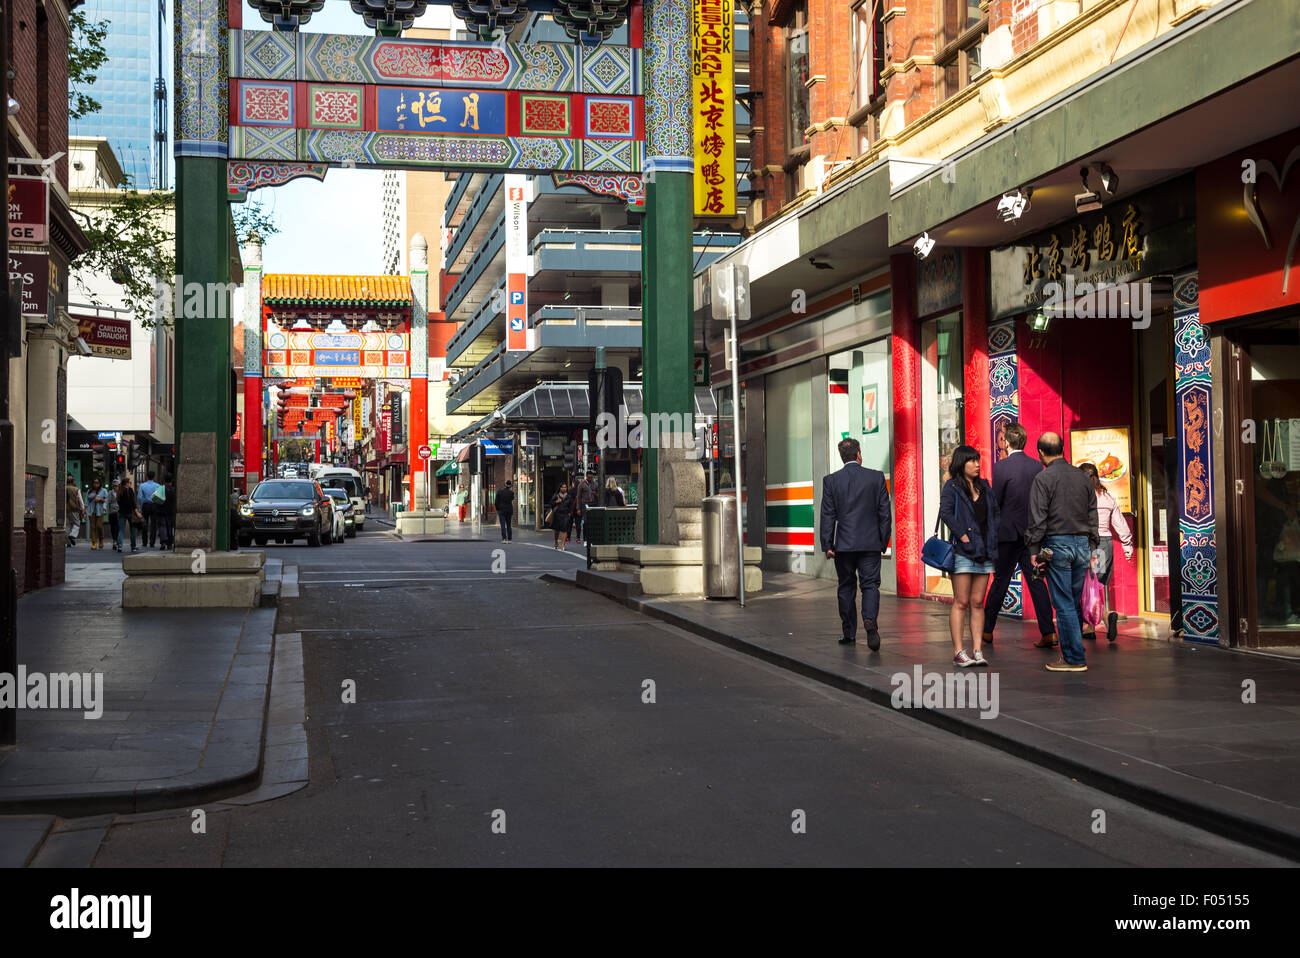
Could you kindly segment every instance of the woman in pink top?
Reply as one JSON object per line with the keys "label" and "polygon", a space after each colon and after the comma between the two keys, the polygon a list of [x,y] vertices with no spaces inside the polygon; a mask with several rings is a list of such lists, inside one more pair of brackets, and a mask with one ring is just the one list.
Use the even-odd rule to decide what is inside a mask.
{"label": "woman in pink top", "polygon": [[[1112,531],[1119,537],[1126,561],[1132,559],[1134,548],[1134,540],[1130,529],[1114,498],[1106,491],[1100,480],[1096,467],[1090,463],[1082,463],[1079,468],[1090,477],[1096,493],[1100,543],[1092,558],[1092,570],[1104,588],[1108,584],[1113,567],[1114,538]],[[1115,641],[1118,615],[1113,611],[1108,611],[1106,618],[1108,641]],[[1095,637],[1095,628],[1084,623],[1082,630],[1085,637]],[[1106,589],[1107,602],[1110,595]]]}

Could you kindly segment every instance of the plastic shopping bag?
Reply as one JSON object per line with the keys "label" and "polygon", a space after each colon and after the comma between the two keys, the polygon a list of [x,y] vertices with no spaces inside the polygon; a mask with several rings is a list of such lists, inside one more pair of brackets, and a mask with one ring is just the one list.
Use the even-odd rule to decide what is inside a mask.
{"label": "plastic shopping bag", "polygon": [[1105,588],[1090,569],[1086,574],[1081,601],[1084,623],[1096,627],[1101,625],[1105,616]]}

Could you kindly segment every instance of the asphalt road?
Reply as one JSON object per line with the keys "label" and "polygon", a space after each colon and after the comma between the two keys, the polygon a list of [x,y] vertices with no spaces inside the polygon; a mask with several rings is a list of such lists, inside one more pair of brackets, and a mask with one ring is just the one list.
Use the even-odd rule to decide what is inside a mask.
{"label": "asphalt road", "polygon": [[[300,598],[282,600],[278,632],[301,632],[307,693],[311,785],[276,801],[208,814],[206,835],[191,834],[189,812],[112,826],[93,861],[96,866],[474,865],[1195,866],[1283,864],[1280,860],[1151,813],[1029,764],[642,617],[598,596],[537,579],[546,570],[571,570],[581,558],[528,542],[403,542],[374,522],[356,539],[331,547],[271,546],[269,554],[299,564]],[[342,703],[343,683],[356,682],[357,703]],[[1092,830],[1098,808],[1107,814],[1104,835]],[[654,703],[644,702],[647,679],[654,683]]]}

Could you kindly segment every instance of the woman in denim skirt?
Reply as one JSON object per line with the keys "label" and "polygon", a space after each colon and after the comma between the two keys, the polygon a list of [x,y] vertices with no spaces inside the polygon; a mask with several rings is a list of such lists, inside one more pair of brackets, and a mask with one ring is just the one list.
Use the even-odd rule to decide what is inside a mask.
{"label": "woman in denim skirt", "polygon": [[[990,483],[980,476],[980,454],[972,446],[962,445],[954,451],[949,467],[949,478],[941,493],[939,516],[951,532],[955,555],[955,563],[952,577],[954,601],[950,614],[950,627],[955,653],[953,661],[959,667],[988,666],[982,648],[984,617],[983,605],[997,549],[998,508]],[[968,613],[974,654],[965,652],[963,634]]]}

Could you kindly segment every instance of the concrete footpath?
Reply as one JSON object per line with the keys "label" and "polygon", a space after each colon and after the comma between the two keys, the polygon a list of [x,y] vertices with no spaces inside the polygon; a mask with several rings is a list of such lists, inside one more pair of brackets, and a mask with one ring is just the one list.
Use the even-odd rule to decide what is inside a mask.
{"label": "concrete footpath", "polygon": [[27,595],[18,602],[19,663],[29,675],[74,672],[102,676],[102,700],[93,703],[99,717],[88,717],[83,709],[23,709],[18,712],[18,745],[0,748],[0,816],[33,813],[65,817],[150,811],[206,802],[251,791],[262,778],[264,733],[271,676],[276,612],[274,608],[182,610],[120,608],[122,570],[110,551],[85,562],[68,561],[67,584]]}
{"label": "concrete footpath", "polygon": [[[997,715],[981,718],[979,708],[909,707],[903,713],[1000,749],[1146,807],[1231,838],[1300,861],[1300,661],[1171,641],[1150,621],[1122,622],[1117,642],[1085,641],[1090,671],[1076,674],[1049,673],[1042,667],[1060,653],[1032,647],[1038,631],[1032,624],[1000,619],[986,669],[969,669],[997,681]],[[893,707],[898,675],[963,672],[953,666],[947,604],[883,596],[880,617],[881,649],[872,653],[860,628],[856,645],[841,646],[834,581],[764,571],[765,591],[749,597],[743,610],[735,600],[642,596],[626,574],[582,572],[545,578],[592,589],[645,614],[879,704]],[[1255,703],[1245,703],[1246,689],[1253,689]]]}

